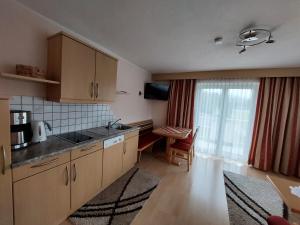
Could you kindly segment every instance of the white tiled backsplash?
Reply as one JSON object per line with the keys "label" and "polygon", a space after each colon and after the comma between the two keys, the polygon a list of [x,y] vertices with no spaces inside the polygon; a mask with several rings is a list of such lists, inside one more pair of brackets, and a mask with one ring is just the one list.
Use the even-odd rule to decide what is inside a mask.
{"label": "white tiled backsplash", "polygon": [[10,105],[11,110],[26,110],[32,112],[32,120],[43,120],[48,122],[52,126],[52,131],[47,130],[47,135],[64,133],[79,130],[95,127],[107,125],[108,121],[114,120],[113,112],[111,110],[110,105],[106,104],[66,104],[48,101],[44,100],[45,99],[39,97],[21,96],[15,96],[11,98]]}

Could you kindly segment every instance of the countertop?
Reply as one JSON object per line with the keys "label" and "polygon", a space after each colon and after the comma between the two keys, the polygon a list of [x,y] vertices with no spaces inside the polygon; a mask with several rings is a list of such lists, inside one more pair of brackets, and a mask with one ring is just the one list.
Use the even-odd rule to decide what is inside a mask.
{"label": "countertop", "polygon": [[21,150],[16,151],[12,151],[12,169],[26,164],[45,159],[49,157],[64,153],[83,146],[88,145],[94,142],[101,141],[120,135],[135,131],[139,129],[138,127],[133,127],[127,130],[107,129],[104,127],[97,127],[93,128],[79,131],[76,132],[81,132],[84,134],[93,137],[90,140],[76,144],[73,143],[58,137],[54,135],[48,137],[46,141],[39,143],[33,144],[28,147]]}

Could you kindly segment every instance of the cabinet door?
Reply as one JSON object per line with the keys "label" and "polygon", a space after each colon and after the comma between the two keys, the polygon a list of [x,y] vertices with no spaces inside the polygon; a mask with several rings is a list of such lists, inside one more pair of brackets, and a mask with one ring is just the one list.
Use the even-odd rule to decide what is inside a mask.
{"label": "cabinet door", "polygon": [[112,146],[103,150],[103,183],[102,185],[104,189],[108,186],[121,176],[122,172],[122,168],[123,148],[123,143],[119,143]]}
{"label": "cabinet door", "polygon": [[107,102],[113,102],[116,94],[117,68],[117,60],[110,57],[100,52],[96,52],[96,66],[95,87],[95,100],[98,101]]}
{"label": "cabinet door", "polygon": [[66,219],[70,211],[70,163],[67,163],[24,179],[14,183],[14,197],[15,219],[15,225],[50,225],[59,224]]}
{"label": "cabinet door", "polygon": [[123,157],[123,173],[125,173],[135,165],[137,161],[138,140],[138,136],[135,136],[125,140],[124,144]]}
{"label": "cabinet door", "polygon": [[0,100],[0,115],[1,113],[0,120],[0,169],[1,167],[0,174],[0,225],[13,225],[13,217],[12,182],[12,178],[10,166],[11,164],[10,136],[9,107],[8,100]]}
{"label": "cabinet door", "polygon": [[62,53],[61,76],[61,99],[72,100],[92,101],[94,98],[94,88],[95,66],[95,50],[90,48],[89,47],[70,38],[63,35],[62,42]]}
{"label": "cabinet door", "polygon": [[101,189],[102,173],[102,156],[103,150],[98,151],[90,154],[77,159],[71,162],[72,177],[71,190],[71,205],[72,211],[75,211],[88,201],[92,199]]}

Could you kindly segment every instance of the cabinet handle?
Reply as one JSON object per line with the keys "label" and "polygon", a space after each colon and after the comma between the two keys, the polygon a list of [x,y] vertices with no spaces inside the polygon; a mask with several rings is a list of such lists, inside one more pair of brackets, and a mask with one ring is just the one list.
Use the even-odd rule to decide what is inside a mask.
{"label": "cabinet handle", "polygon": [[66,173],[66,181],[65,185],[68,186],[69,182],[69,177],[68,166],[66,166],[66,171],[65,169]]}
{"label": "cabinet handle", "polygon": [[124,141],[124,144],[123,153],[126,154],[126,145]]}
{"label": "cabinet handle", "polygon": [[93,145],[87,148],[84,148],[80,150],[82,152],[90,150],[98,145]]}
{"label": "cabinet handle", "polygon": [[2,174],[5,175],[6,167],[6,151],[4,146],[2,146],[3,159],[3,163]]}
{"label": "cabinet handle", "polygon": [[45,162],[43,162],[43,163],[31,166],[31,168],[36,168],[48,165],[58,160],[58,158],[55,158],[49,161]]}
{"label": "cabinet handle", "polygon": [[92,99],[94,95],[94,82],[91,82],[90,91],[90,95]]}
{"label": "cabinet handle", "polygon": [[75,182],[77,177],[77,173],[75,164],[73,164],[73,182]]}
{"label": "cabinet handle", "polygon": [[97,82],[95,85],[95,98],[98,98],[99,92],[99,85]]}

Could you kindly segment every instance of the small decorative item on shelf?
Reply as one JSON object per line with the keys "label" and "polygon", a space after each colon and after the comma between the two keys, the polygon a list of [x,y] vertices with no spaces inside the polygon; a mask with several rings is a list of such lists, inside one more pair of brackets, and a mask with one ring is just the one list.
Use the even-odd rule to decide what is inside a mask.
{"label": "small decorative item on shelf", "polygon": [[19,75],[27,76],[32,77],[41,78],[45,78],[45,71],[37,67],[27,65],[17,64],[16,67],[16,74]]}

